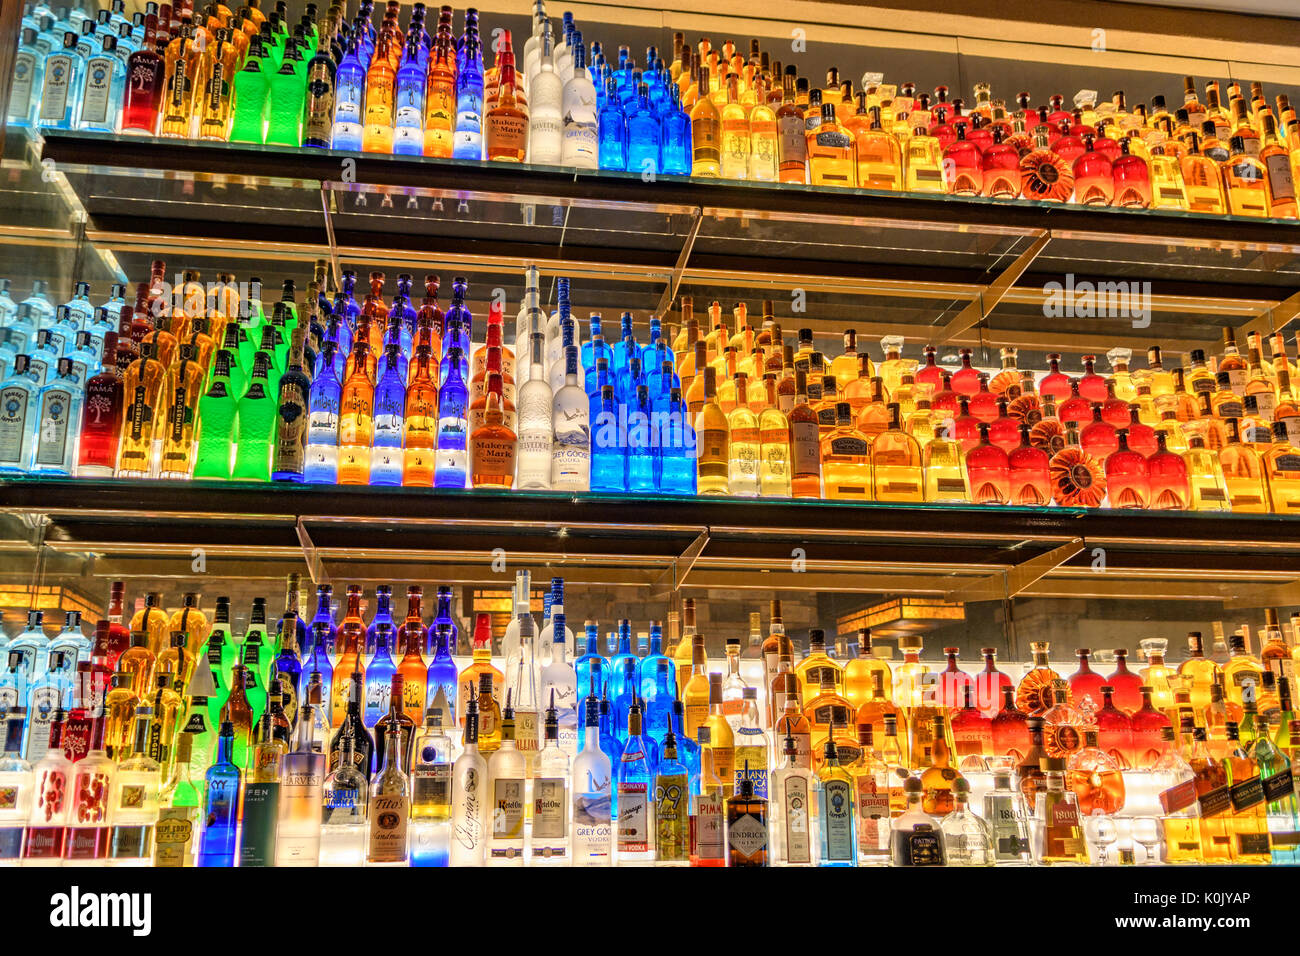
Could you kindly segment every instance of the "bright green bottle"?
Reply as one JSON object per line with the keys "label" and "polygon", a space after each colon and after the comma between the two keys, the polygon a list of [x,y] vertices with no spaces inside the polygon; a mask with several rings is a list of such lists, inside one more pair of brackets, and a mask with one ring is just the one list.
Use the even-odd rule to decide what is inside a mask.
{"label": "bright green bottle", "polygon": [[[237,321],[230,321],[226,326],[221,351],[226,353],[229,370],[229,378],[228,393],[235,402],[241,397],[247,386],[247,379],[242,367],[238,358],[241,346],[241,336],[242,330]],[[249,349],[250,363],[253,350]]]}
{"label": "bright green bottle", "polygon": [[287,310],[284,302],[277,302],[273,310],[273,318],[266,328],[273,333],[273,347],[272,356],[274,364],[274,371],[282,375],[286,369],[293,327],[289,325]]}
{"label": "bright green bottle", "polygon": [[264,54],[258,35],[251,39],[246,61],[242,69],[235,73],[232,81],[233,91],[232,96],[230,142],[265,143],[266,119],[271,66]]}
{"label": "bright green bottle", "polygon": [[256,354],[247,392],[238,402],[235,429],[235,442],[236,450],[232,476],[236,480],[270,481],[270,460],[277,419],[276,394],[268,380],[272,357],[260,350]]}
{"label": "bright green bottle", "polygon": [[306,88],[305,62],[296,42],[291,40],[287,43],[282,64],[269,78],[267,144],[300,146],[302,142]]}
{"label": "bright green bottle", "polygon": [[200,398],[198,408],[198,444],[193,478],[229,479],[231,475],[231,449],[237,406],[231,387],[231,354],[224,348],[216,353],[211,384],[207,392]]}

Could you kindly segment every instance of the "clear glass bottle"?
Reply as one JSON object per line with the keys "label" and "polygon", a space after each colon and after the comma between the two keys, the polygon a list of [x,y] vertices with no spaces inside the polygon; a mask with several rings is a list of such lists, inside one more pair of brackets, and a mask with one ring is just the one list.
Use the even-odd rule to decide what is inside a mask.
{"label": "clear glass bottle", "polygon": [[891,859],[894,866],[944,866],[946,858],[944,836],[938,821],[921,808],[923,788],[920,780],[915,777],[908,777],[903,786],[905,805],[903,812],[893,819],[891,826]]}
{"label": "clear glass bottle", "polygon": [[1011,758],[1000,757],[989,760],[993,774],[993,787],[985,793],[983,800],[983,818],[988,824],[993,838],[994,862],[998,865],[1020,865],[1033,863],[1029,815],[1022,792],[1013,785],[1014,763]]}
{"label": "clear glass bottle", "polygon": [[384,754],[383,763],[370,785],[369,802],[370,826],[366,865],[407,865],[407,840],[410,803],[409,778],[402,768],[401,730],[396,722],[389,722],[384,735]]}
{"label": "clear glass bottle", "polygon": [[485,866],[490,820],[487,786],[488,775],[487,764],[479,750],[479,702],[471,686],[464,712],[463,751],[454,763],[452,771],[452,801],[450,865],[455,866]]}
{"label": "clear glass bottle", "polygon": [[354,738],[349,734],[342,737],[340,758],[334,771],[325,779],[322,790],[322,808],[319,861],[321,866],[361,866],[365,860],[369,796],[369,787],[365,776],[357,767]]}
{"label": "clear glass bottle", "polygon": [[963,777],[954,781],[954,810],[942,819],[940,826],[944,839],[948,865],[961,866],[994,866],[996,853],[990,826],[969,808],[970,786]]}
{"label": "clear glass bottle", "polygon": [[1087,864],[1089,859],[1076,797],[1065,785],[1066,761],[1059,757],[1043,757],[1039,764],[1046,777],[1046,789],[1037,794],[1035,808],[1038,832],[1036,861],[1044,865],[1071,864]]}

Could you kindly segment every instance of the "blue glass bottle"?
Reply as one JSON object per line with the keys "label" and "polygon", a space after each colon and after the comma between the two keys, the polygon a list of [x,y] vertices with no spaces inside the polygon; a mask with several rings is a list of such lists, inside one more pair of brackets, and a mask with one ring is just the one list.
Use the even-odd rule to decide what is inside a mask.
{"label": "blue glass bottle", "polygon": [[614,359],[611,365],[611,370],[618,379],[626,369],[631,359],[640,355],[634,335],[632,313],[624,311],[620,319],[620,333],[619,342],[613,348]]}
{"label": "blue glass bottle", "polygon": [[52,50],[44,59],[44,72],[36,125],[41,128],[71,129],[77,109],[84,63],[76,48],[79,40],[78,34],[70,30],[62,34],[60,46]]}
{"label": "blue glass bottle", "polygon": [[639,386],[647,385],[639,353],[632,356],[624,367],[618,372],[616,380],[616,396],[621,406],[635,407],[636,402],[636,394]]}
{"label": "blue glass bottle", "polygon": [[426,708],[434,707],[440,696],[445,709],[444,722],[446,726],[457,726],[458,717],[456,713],[458,672],[450,650],[454,645],[453,626],[447,623],[436,623],[429,629],[434,643],[432,657],[427,673]]}
{"label": "blue glass bottle", "polygon": [[[76,333],[80,327],[79,317],[74,315],[69,305],[65,304],[56,307],[54,323],[49,329],[51,337],[51,345],[56,358],[63,355],[72,348]],[[51,367],[50,372],[55,371]]]}
{"label": "blue glass bottle", "polygon": [[[468,291],[468,282],[463,276],[455,276],[453,281],[451,302],[444,317],[444,325],[447,330],[443,340],[443,358],[445,359],[451,348],[456,347],[461,348],[460,369],[461,379],[469,381],[469,357],[472,351],[473,327],[473,317],[466,303]],[[445,380],[448,370],[445,361],[440,366],[441,380]]]}
{"label": "blue glass bottle", "polygon": [[405,362],[396,343],[389,343],[385,350],[385,370],[380,377],[374,393],[373,426],[373,445],[370,468],[370,485],[401,486],[403,473],[403,435],[406,392],[407,388]]}
{"label": "blue glass bottle", "polygon": [[[647,378],[647,382],[652,412],[663,415],[670,413],[672,409],[672,392],[674,388],[680,388],[680,380],[673,370],[672,363],[666,360],[655,364],[652,371]],[[660,343],[660,354],[664,351]]]}
{"label": "blue glass bottle", "polygon": [[93,335],[89,330],[76,333],[73,345],[67,356],[72,362],[72,374],[79,387],[84,390],[86,380],[102,370],[100,359],[100,349],[96,349]]}
{"label": "blue glass bottle", "polygon": [[234,865],[238,830],[238,812],[241,787],[241,771],[232,761],[234,742],[234,726],[229,720],[220,724],[215,761],[205,774],[205,794],[199,847],[195,865],[202,867],[229,867]]}
{"label": "blue glass bottle", "polygon": [[66,356],[57,360],[56,375],[36,394],[35,413],[31,425],[31,458],[27,468],[33,473],[72,476],[77,433],[81,423],[81,411],[84,393],[73,372],[73,360]]}
{"label": "blue glass bottle", "polygon": [[33,412],[36,400],[36,384],[30,370],[30,359],[28,355],[20,354],[15,357],[12,373],[0,385],[0,473],[22,473],[30,460],[33,431],[29,426],[29,417]]}
{"label": "blue glass bottle", "polygon": [[327,710],[332,699],[333,671],[329,650],[333,640],[333,624],[313,622],[309,629],[309,639],[310,646],[302,664],[302,673],[306,675],[309,683],[312,674],[318,674],[321,685],[321,702]]}
{"label": "blue glass bottle", "polygon": [[[448,586],[439,586],[436,595],[436,611],[433,623],[433,627],[444,626],[448,627],[449,646],[453,653],[458,643],[459,628],[451,613],[452,601],[452,589]],[[430,655],[434,654],[433,632],[431,627],[429,635],[429,645],[425,652]]]}
{"label": "blue glass bottle", "polygon": [[670,408],[665,425],[660,430],[660,492],[666,494],[696,495],[697,479],[696,436],[689,412],[681,396],[681,388],[672,388],[670,396]]}
{"label": "blue glass bottle", "polygon": [[311,483],[336,484],[338,472],[338,443],[339,411],[342,389],[338,373],[337,350],[334,342],[326,339],[317,363],[317,371],[309,392],[309,415],[304,467],[304,481]]}
{"label": "blue glass bottle", "polygon": [[636,97],[626,121],[628,150],[627,168],[630,172],[639,173],[643,176],[655,176],[661,171],[661,123],[650,102],[648,85],[642,81],[637,87]]}
{"label": "blue glass bottle", "polygon": [[374,615],[367,627],[366,642],[366,654],[372,654],[376,652],[379,628],[386,624],[396,627],[392,614],[392,585],[378,585],[376,589],[376,609]]}
{"label": "blue glass bottle", "polygon": [[689,176],[691,172],[692,152],[692,137],[690,116],[683,106],[680,97],[680,91],[676,83],[668,83],[669,102],[661,117],[662,130],[661,135],[661,170],[664,174]]}
{"label": "blue glass bottle", "polygon": [[43,328],[51,322],[55,311],[55,306],[48,297],[49,285],[46,280],[32,280],[31,293],[19,303],[19,311],[21,315],[23,305],[30,307],[30,317],[36,328]]}
{"label": "blue glass bottle", "polygon": [[577,658],[574,664],[576,679],[577,696],[579,701],[579,724],[584,726],[586,698],[594,693],[597,697],[605,692],[609,664],[599,651],[598,623],[587,620],[584,627],[585,635],[584,653]]}
{"label": "blue glass bottle", "polygon": [[598,168],[606,170],[623,171],[628,170],[628,139],[627,124],[617,92],[614,78],[610,78],[605,85],[598,115]]}
{"label": "blue glass bottle", "polygon": [[[631,623],[629,619],[620,619],[617,626],[617,647],[609,662],[609,677],[606,688],[609,698],[616,708],[614,716],[615,726],[621,740],[627,727],[621,722],[626,715],[626,709],[619,710],[620,703],[624,708],[630,705],[630,695],[634,690],[639,694],[639,680],[637,676],[637,666],[639,662],[632,649],[631,640]],[[626,696],[629,703],[621,704]]]}
{"label": "blue glass bottle", "polygon": [[592,426],[592,455],[590,489],[594,492],[622,492],[626,490],[626,475],[627,461],[625,441],[612,385],[602,386],[599,405],[593,405]]}
{"label": "blue glass bottle", "polygon": [[345,357],[350,351],[352,340],[361,308],[355,297],[356,272],[352,270],[343,270],[339,291],[336,293],[331,311],[333,315],[340,318],[346,322],[346,329],[341,329],[340,333],[346,333],[347,341],[339,340],[340,349]]}
{"label": "blue glass bottle", "polygon": [[47,654],[44,670],[29,681],[22,706],[26,706],[28,717],[27,734],[23,751],[29,761],[34,762],[44,754],[51,724],[57,711],[67,711],[72,707],[73,689],[72,675],[76,657],[60,651],[54,651]]}
{"label": "blue glass bottle", "polygon": [[366,77],[365,65],[370,57],[362,58],[358,41],[356,37],[349,39],[344,57],[336,70],[335,81],[334,120],[330,146],[334,149],[360,151],[362,147],[363,129],[363,108]]}
{"label": "blue glass bottle", "polygon": [[[656,493],[659,489],[659,440],[656,436],[647,386],[643,384],[637,387],[635,401],[628,415],[628,460],[627,473],[628,491],[632,493]],[[632,365],[639,365],[638,361],[634,360]]]}
{"label": "blue glass bottle", "polygon": [[390,321],[395,318],[399,320],[402,350],[404,356],[409,356],[412,352],[419,313],[412,303],[411,298],[412,276],[406,272],[397,276],[397,287],[388,316]]}
{"label": "blue glass bottle", "polygon": [[[663,629],[661,621],[650,621],[648,654],[640,660],[639,680],[641,687],[641,696],[649,703],[654,699],[656,692],[654,688],[659,684],[658,666],[661,661],[668,663],[667,687],[672,691],[676,686],[676,678],[674,660],[663,653]],[[670,701],[666,706],[671,709]]]}
{"label": "blue glass bottle", "polygon": [[105,36],[100,52],[94,53],[86,60],[83,85],[79,97],[76,129],[88,131],[115,132],[119,128],[126,78],[126,64],[117,52],[117,37]]}
{"label": "blue glass bottle", "polygon": [[397,628],[390,620],[380,623],[376,630],[375,651],[365,667],[365,695],[363,715],[363,723],[368,729],[373,729],[378,720],[387,712],[391,694],[392,681],[396,668],[389,649],[395,645]]}
{"label": "blue glass bottle", "polygon": [[589,393],[593,390],[592,381],[596,367],[596,360],[604,355],[607,359],[611,357],[608,347],[603,338],[601,313],[592,312],[589,317],[589,338],[581,345],[580,356],[583,367],[586,386]]}
{"label": "blue glass bottle", "polygon": [[468,479],[467,422],[468,393],[461,370],[461,349],[453,346],[448,353],[449,370],[439,390],[439,416],[434,481],[435,488],[465,488]]}
{"label": "blue glass bottle", "polygon": [[600,746],[602,751],[611,761],[611,766],[616,767],[623,751],[623,746],[615,731],[610,698],[606,694],[601,696],[599,705],[600,727]]}
{"label": "blue glass bottle", "polygon": [[[599,413],[602,390],[605,386],[617,387],[609,366],[610,359],[602,355],[595,363],[594,371],[585,374],[585,385],[588,395],[590,420],[594,422],[595,418]],[[617,390],[614,395],[617,399]]]}
{"label": "blue glass bottle", "polygon": [[426,79],[425,52],[422,48],[419,35],[412,36],[408,33],[407,42],[396,77],[394,100],[394,125],[393,154],[422,156],[424,147],[424,108]]}
{"label": "blue glass bottle", "polygon": [[453,158],[478,160],[482,158],[483,147],[482,126],[482,108],[484,92],[483,68],[480,43],[476,34],[470,34],[467,30],[460,53],[463,60],[459,65],[456,80],[456,122],[453,137]]}
{"label": "blue glass bottle", "polygon": [[73,295],[64,305],[69,315],[69,324],[76,330],[87,328],[93,319],[95,309],[90,299],[90,283],[83,281],[76,281]]}
{"label": "blue glass bottle", "polygon": [[649,334],[646,342],[641,348],[642,367],[648,372],[658,368],[663,359],[656,357],[659,344],[663,342],[662,327],[662,321],[658,315],[652,314],[649,319]]}

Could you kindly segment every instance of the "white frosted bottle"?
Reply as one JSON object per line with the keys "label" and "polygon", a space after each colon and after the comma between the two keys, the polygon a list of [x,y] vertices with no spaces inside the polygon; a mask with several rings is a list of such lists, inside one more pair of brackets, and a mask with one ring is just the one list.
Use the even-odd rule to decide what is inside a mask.
{"label": "white frosted bottle", "polygon": [[564,350],[565,373],[563,386],[555,393],[553,401],[553,441],[551,482],[553,490],[578,492],[590,490],[591,441],[588,397],[579,383],[580,366],[577,346],[569,345]]}
{"label": "white frosted bottle", "polygon": [[540,41],[540,52],[537,59],[537,70],[529,83],[529,147],[527,161],[531,164],[558,165],[562,159],[563,127],[563,83],[555,70],[552,58],[550,29],[547,23]]}
{"label": "white frosted bottle", "polygon": [[524,490],[547,490],[551,489],[552,429],[552,391],[545,378],[544,355],[544,332],[533,332],[530,337],[528,381],[519,389],[517,402],[518,438],[517,466],[515,487]]}
{"label": "white frosted bottle", "polygon": [[595,88],[585,67],[585,53],[580,32],[573,33],[573,76],[564,84],[562,101],[563,129],[562,165],[582,169],[597,169],[597,100]]}

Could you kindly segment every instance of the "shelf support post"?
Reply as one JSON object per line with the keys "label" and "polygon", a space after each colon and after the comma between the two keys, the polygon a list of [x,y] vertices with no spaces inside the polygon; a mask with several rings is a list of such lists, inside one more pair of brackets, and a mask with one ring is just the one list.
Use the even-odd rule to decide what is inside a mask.
{"label": "shelf support post", "polygon": [[1036,232],[1030,245],[957,315],[941,329],[935,340],[935,345],[942,345],[987,318],[1030,265],[1051,240],[1051,230],[1043,229]]}

